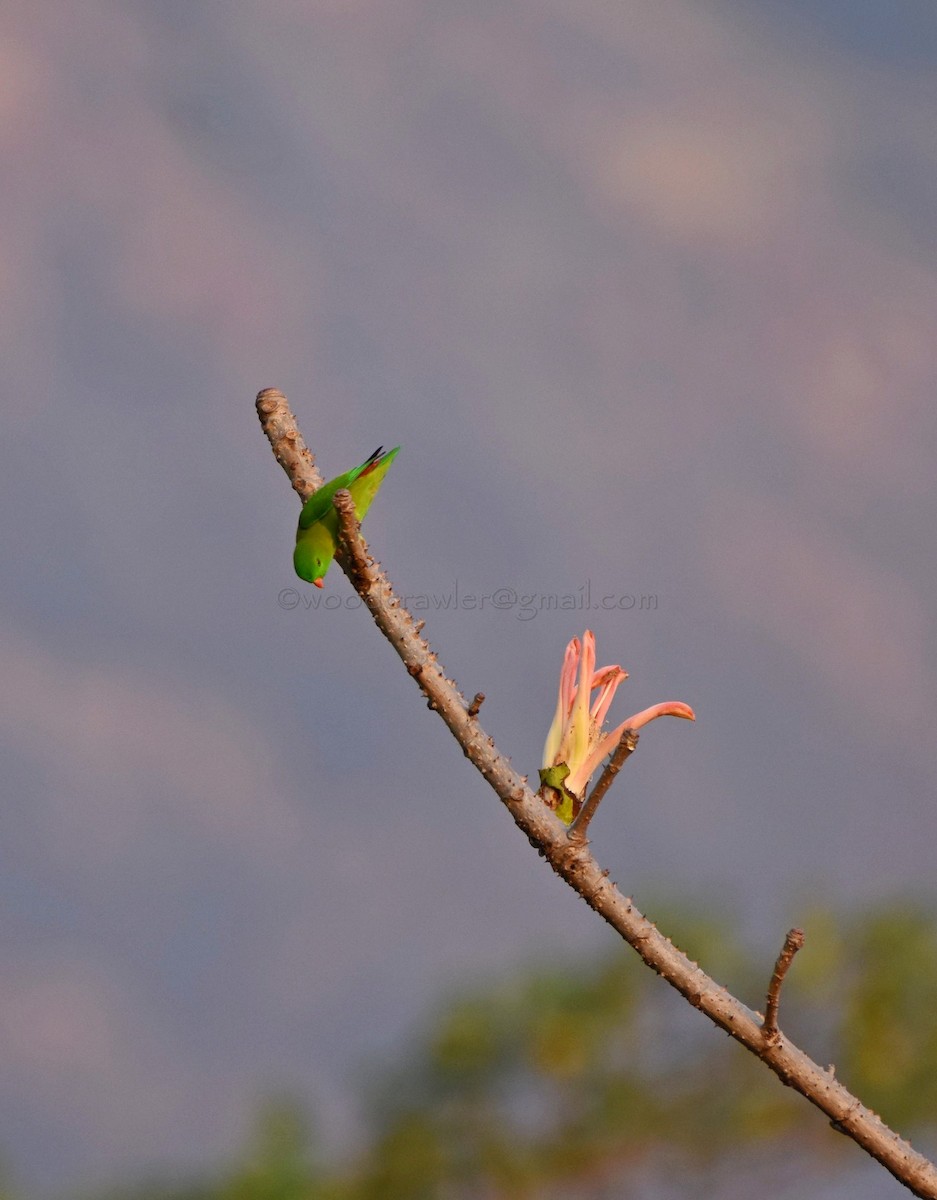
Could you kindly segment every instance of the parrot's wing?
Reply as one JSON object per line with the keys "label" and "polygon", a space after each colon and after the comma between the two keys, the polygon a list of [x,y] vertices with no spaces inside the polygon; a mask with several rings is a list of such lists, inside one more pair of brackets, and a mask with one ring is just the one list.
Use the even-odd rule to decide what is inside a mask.
{"label": "parrot's wing", "polygon": [[333,497],[336,491],[347,488],[380,457],[383,447],[379,447],[364,463],[324,484],[305,502],[299,518],[299,530],[307,529],[325,516],[332,506]]}
{"label": "parrot's wing", "polygon": [[335,480],[331,481],[320,488],[305,502],[299,518],[299,530],[305,530],[323,518],[332,506],[332,498],[334,494],[341,486],[345,486],[345,478],[341,476]]}
{"label": "parrot's wing", "polygon": [[399,445],[380,457],[373,457],[364,465],[360,474],[348,487],[355,503],[355,509],[358,520],[362,521],[383,481],[385,475],[400,448]]}

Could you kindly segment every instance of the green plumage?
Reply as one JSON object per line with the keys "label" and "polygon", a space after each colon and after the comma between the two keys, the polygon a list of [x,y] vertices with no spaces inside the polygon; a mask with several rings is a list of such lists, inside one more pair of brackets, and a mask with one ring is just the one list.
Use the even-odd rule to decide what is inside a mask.
{"label": "green plumage", "polygon": [[362,521],[382,483],[388,469],[399,450],[399,445],[383,455],[381,446],[362,464],[326,483],[307,500],[300,514],[294,556],[294,567],[299,577],[320,587],[337,549],[338,537],[338,515],[333,503],[334,493],[347,488],[354,502],[357,519]]}

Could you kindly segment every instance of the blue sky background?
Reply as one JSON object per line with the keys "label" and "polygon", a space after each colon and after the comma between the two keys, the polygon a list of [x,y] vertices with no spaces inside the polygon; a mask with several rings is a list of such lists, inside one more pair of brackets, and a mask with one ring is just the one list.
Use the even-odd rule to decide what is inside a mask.
{"label": "blue sky background", "polygon": [[[543,596],[656,596],[655,610],[456,609],[425,613],[428,635],[466,694],[485,691],[484,725],[523,770],[538,767],[565,642],[592,626],[601,658],[629,670],[613,718],[666,698],[691,702],[699,722],[654,725],[594,825],[597,856],[641,903],[676,892],[719,899],[771,962],[785,930],[822,901],[851,906],[913,888],[934,897],[937,362],[937,10],[931,5],[578,0],[295,0],[57,5],[8,2],[0,36],[0,337],[5,361],[0,726],[6,783],[0,858],[0,1121],[3,1153],[19,1182],[40,1190],[215,1159],[240,1142],[262,1095],[290,1087],[321,1105],[328,1133],[347,1133],[355,1073],[461,981],[553,954],[611,944],[611,935],[533,855],[360,611],[284,608],[297,503],[258,429],[252,398],[265,385],[285,389],[326,477],[359,462],[379,443],[403,446],[365,532],[401,593]],[[351,595],[336,571],[324,596]]]}

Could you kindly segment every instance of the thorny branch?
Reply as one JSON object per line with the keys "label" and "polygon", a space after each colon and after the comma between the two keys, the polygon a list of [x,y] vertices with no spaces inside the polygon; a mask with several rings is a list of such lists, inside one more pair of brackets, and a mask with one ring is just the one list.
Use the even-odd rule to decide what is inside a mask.
{"label": "thorny branch", "polygon": [[[533,792],[478,723],[478,704],[467,704],[452,680],[448,679],[420,632],[422,627],[399,602],[380,566],[371,558],[354,519],[353,505],[338,493],[336,499],[343,545],[337,558],[383,634],[389,640],[425,696],[430,709],[438,712],[469,758],[498,795],[521,830],[551,867],[624,938],[644,962],[719,1027],[758,1057],[787,1085],[798,1091],[827,1116],[835,1128],[849,1136],[916,1195],[927,1200],[937,1200],[937,1168],[890,1129],[843,1086],[830,1071],[819,1066],[778,1030],[766,1029],[758,1015],[713,980],[671,943],[610,881],[586,846],[571,840],[565,826]],[[275,455],[303,500],[322,483],[284,395],[275,389],[260,391],[255,406]]]}

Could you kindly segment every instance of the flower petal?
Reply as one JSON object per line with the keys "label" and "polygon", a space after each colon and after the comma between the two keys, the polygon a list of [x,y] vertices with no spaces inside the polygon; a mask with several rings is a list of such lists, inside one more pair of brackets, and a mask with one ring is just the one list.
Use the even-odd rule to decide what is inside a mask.
{"label": "flower petal", "polygon": [[574,771],[574,764],[580,761],[588,752],[591,740],[590,698],[595,659],[595,642],[593,632],[586,629],[582,641],[578,685],[572,707],[568,729],[567,754],[566,760]]}
{"label": "flower petal", "polygon": [[600,730],[604,721],[618,686],[628,677],[626,672],[619,666],[610,666],[604,668],[593,676],[592,689],[599,688],[599,693],[592,705],[591,714],[592,720],[595,726]]}
{"label": "flower petal", "polygon": [[642,711],[625,721],[619,728],[619,735],[626,728],[637,730],[661,716],[672,716],[695,721],[695,713],[689,706],[681,702],[663,702]]}
{"label": "flower petal", "polygon": [[665,716],[673,716],[695,721],[695,714],[689,706],[681,702],[662,702],[634,715],[610,732],[600,737],[591,750],[581,762],[576,762],[566,782],[566,787],[577,796],[582,796],[592,776],[604,758],[613,752],[625,730],[630,729],[636,731],[658,717]]}
{"label": "flower petal", "polygon": [[580,657],[581,646],[578,638],[574,637],[567,645],[559,685],[557,706],[544,748],[543,767],[547,769],[556,763],[560,754],[575,693],[575,679]]}

